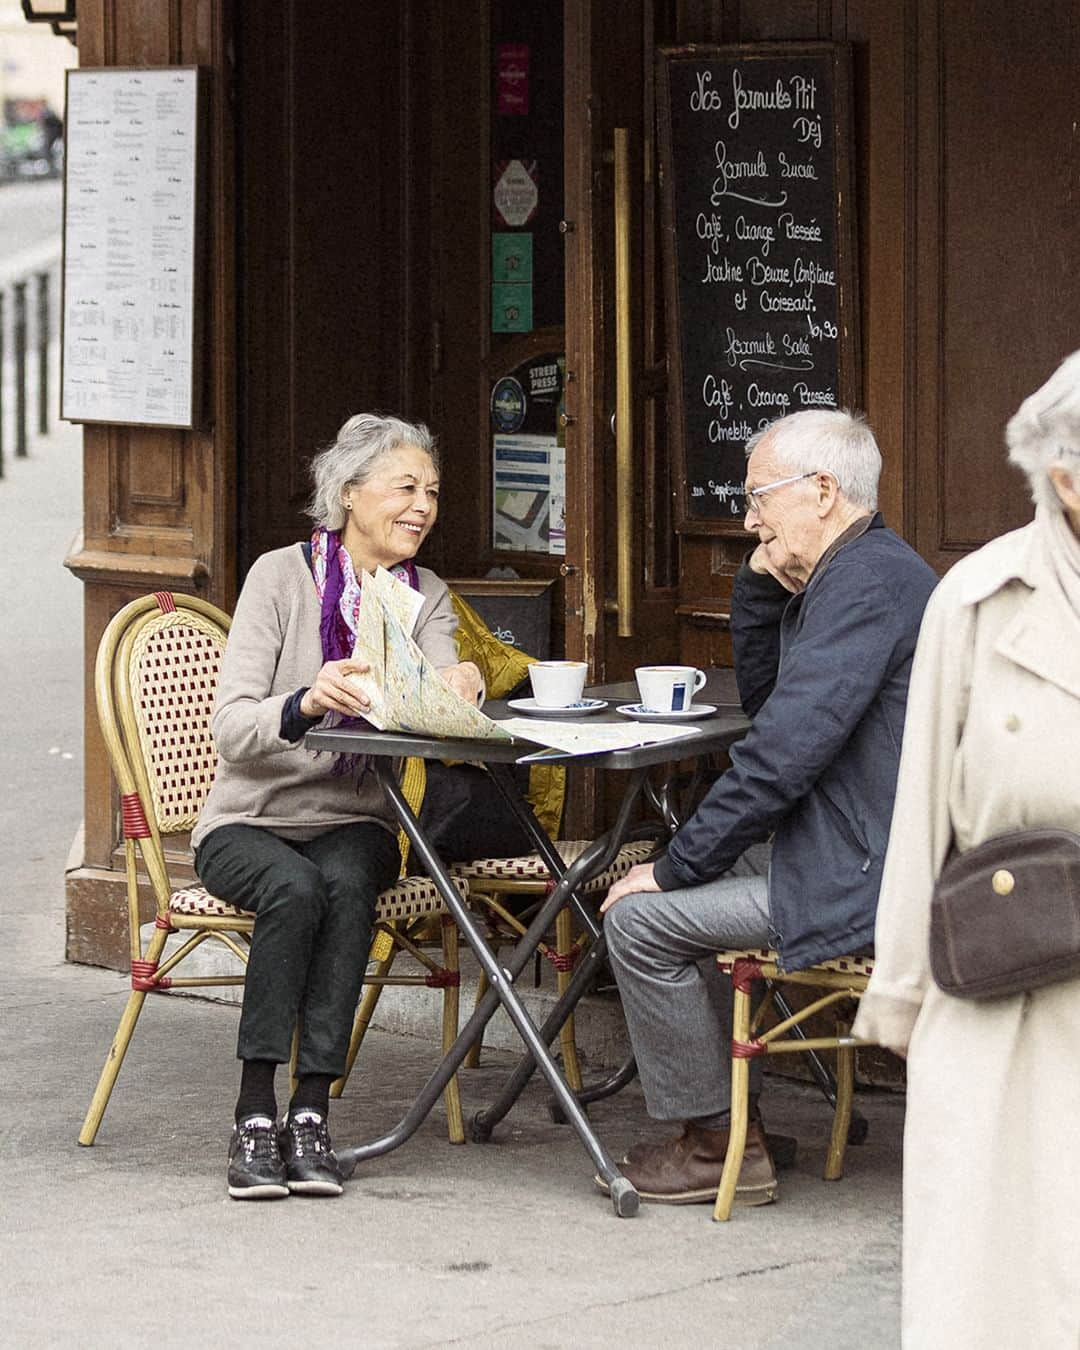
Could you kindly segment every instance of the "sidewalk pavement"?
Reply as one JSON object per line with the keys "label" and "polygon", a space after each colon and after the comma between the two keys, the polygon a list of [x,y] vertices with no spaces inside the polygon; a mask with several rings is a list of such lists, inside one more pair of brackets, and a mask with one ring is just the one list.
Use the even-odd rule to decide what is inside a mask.
{"label": "sidewalk pavement", "polygon": [[[571,1129],[551,1123],[543,1083],[534,1083],[488,1145],[449,1146],[441,1106],[401,1150],[360,1167],[339,1200],[237,1204],[224,1194],[225,1150],[236,1082],[234,1006],[163,996],[149,998],[95,1147],[81,1150],[75,1138],[128,990],[122,976],[63,962],[63,865],[81,816],[81,592],[60,564],[81,519],[80,436],[65,425],[0,481],[0,586],[6,651],[1,714],[4,945],[0,965],[5,1050],[0,1312],[4,1343],[25,1350],[43,1347],[291,1347],[321,1344],[364,1347],[697,1347],[731,1340],[742,1349],[870,1350],[897,1346],[901,1097],[863,1093],[856,1103],[870,1121],[870,1139],[848,1153],[848,1174],[839,1185],[820,1181],[830,1118],[816,1091],[781,1079],[768,1084],[766,1110],[770,1128],[799,1136],[797,1166],[781,1175],[780,1203],[713,1225],[707,1207],[643,1207],[637,1219],[619,1221],[591,1184],[591,1168]],[[436,1047],[419,1038],[372,1032],[333,1123],[340,1143],[377,1137],[395,1124],[436,1061]],[[616,1156],[636,1137],[666,1133],[646,1120],[637,1086],[590,1110],[596,1127]],[[491,1098],[514,1056],[486,1050],[482,1067],[461,1075],[467,1116]]]}

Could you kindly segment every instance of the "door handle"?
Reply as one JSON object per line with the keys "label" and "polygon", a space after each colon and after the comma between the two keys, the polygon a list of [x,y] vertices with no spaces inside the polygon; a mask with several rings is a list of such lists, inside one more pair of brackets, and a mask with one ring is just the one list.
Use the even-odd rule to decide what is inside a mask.
{"label": "door handle", "polygon": [[634,495],[632,429],[633,417],[630,251],[631,197],[629,134],[628,128],[614,128],[615,343],[616,349],[616,392],[614,426],[616,445],[616,538],[617,560],[616,593],[617,630],[619,637],[633,637],[633,555],[632,516]]}

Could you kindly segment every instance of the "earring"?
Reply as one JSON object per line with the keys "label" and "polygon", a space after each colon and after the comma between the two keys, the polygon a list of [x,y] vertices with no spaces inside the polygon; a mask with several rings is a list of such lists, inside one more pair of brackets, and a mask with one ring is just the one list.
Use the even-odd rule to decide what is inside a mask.
{"label": "earring", "polygon": [[343,502],[343,506],[346,511],[351,511],[352,507],[351,499]]}

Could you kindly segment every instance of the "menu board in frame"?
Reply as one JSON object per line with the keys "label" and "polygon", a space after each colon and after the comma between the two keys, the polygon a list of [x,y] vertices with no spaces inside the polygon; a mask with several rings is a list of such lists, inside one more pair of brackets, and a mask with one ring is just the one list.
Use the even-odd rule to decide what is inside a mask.
{"label": "menu board in frame", "polygon": [[666,305],[671,383],[670,430],[677,474],[677,529],[683,533],[718,534],[741,531],[744,512],[745,443],[751,434],[779,416],[812,408],[834,408],[858,401],[860,385],[852,162],[849,139],[850,57],[846,45],[826,43],[779,43],[753,46],[696,46],[658,51],[658,104]]}
{"label": "menu board in frame", "polygon": [[197,424],[197,217],[199,193],[199,71],[196,67],[77,69],[67,73],[62,287],[61,416],[70,421],[190,428]]}

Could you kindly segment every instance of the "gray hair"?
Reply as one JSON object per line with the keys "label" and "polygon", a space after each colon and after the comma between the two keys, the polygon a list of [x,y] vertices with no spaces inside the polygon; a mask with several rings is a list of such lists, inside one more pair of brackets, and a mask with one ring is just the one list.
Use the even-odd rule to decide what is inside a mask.
{"label": "gray hair", "polygon": [[747,458],[765,437],[769,437],[777,459],[793,473],[827,472],[834,476],[844,497],[853,505],[871,512],[877,510],[877,492],[882,460],[875,438],[863,415],[847,410],[812,409],[786,415],[771,422],[749,438],[745,446]]}
{"label": "gray hair", "polygon": [[1005,428],[1010,461],[1025,472],[1035,505],[1060,511],[1065,509],[1049,478],[1048,470],[1054,463],[1061,463],[1070,470],[1075,478],[1080,477],[1080,350],[1065,359],[1050,378],[1023,402]]}
{"label": "gray hair", "polygon": [[318,523],[331,530],[340,530],[347,519],[342,497],[347,487],[365,483],[374,473],[383,457],[403,445],[415,446],[427,454],[439,472],[439,462],[434,438],[425,425],[408,423],[395,417],[364,413],[351,416],[339,430],[333,443],[314,457],[310,466],[315,488],[306,512]]}

